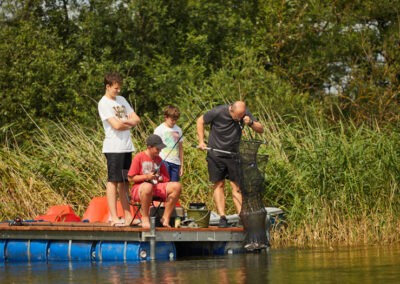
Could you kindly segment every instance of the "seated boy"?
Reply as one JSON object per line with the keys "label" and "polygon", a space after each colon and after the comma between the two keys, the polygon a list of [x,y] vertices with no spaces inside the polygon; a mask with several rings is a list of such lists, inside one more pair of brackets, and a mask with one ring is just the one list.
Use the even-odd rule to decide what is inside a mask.
{"label": "seated boy", "polygon": [[167,146],[162,141],[161,137],[152,133],[146,140],[147,149],[135,155],[132,161],[132,163],[128,172],[128,178],[130,182],[135,182],[131,190],[132,199],[141,203],[141,207],[140,212],[142,216],[142,228],[150,228],[149,209],[154,195],[165,201],[165,208],[164,213],[160,221],[164,227],[169,227],[170,218],[176,203],[180,197],[181,189],[181,184],[178,182],[173,182],[169,181],[169,176],[166,168],[159,155],[160,151]]}

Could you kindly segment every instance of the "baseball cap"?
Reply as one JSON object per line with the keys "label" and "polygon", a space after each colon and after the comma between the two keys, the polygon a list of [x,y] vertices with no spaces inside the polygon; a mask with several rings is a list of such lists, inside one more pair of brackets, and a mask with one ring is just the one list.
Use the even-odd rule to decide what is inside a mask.
{"label": "baseball cap", "polygon": [[158,149],[162,149],[166,147],[166,146],[163,142],[160,136],[159,136],[155,134],[150,134],[146,140],[146,145],[149,146],[157,147]]}

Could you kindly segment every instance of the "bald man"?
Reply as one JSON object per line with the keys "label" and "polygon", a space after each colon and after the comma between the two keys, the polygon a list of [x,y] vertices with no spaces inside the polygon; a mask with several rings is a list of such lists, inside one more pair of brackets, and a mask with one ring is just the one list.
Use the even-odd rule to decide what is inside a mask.
{"label": "bald man", "polygon": [[[232,104],[218,106],[208,111],[197,120],[197,131],[199,148],[204,150],[208,147],[213,149],[222,150],[227,152],[238,153],[239,149],[239,145],[242,133],[242,129],[246,124],[257,133],[263,133],[263,126],[250,112],[243,101],[237,101]],[[239,168],[236,155],[229,154],[216,151],[208,151],[207,155],[207,159],[209,178],[213,184],[214,194],[214,200],[218,213],[221,217],[219,221],[219,227],[228,227],[225,211],[225,195],[224,191],[225,185],[225,179],[228,179],[232,188],[232,194],[235,207],[238,213],[240,213],[242,202],[242,197],[239,186]],[[207,146],[204,141],[204,128],[206,124],[210,124],[210,132]]]}

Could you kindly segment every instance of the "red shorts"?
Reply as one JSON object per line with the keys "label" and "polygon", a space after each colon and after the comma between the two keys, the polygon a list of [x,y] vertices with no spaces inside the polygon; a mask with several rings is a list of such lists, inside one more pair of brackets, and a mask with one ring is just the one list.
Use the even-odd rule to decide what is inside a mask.
{"label": "red shorts", "polygon": [[[153,185],[153,196],[155,196],[163,200],[166,200],[167,194],[167,188],[168,182],[162,182],[164,183],[159,183],[155,185]],[[131,196],[134,201],[140,201],[140,186],[145,183],[142,183],[138,184],[134,184],[131,190]]]}

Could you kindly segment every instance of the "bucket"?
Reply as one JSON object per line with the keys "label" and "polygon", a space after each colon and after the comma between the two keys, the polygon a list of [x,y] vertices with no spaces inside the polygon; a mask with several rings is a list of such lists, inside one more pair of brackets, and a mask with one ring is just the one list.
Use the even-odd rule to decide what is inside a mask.
{"label": "bucket", "polygon": [[200,210],[206,209],[206,204],[204,203],[190,203],[189,205],[189,209],[198,209],[196,210],[202,209]]}
{"label": "bucket", "polygon": [[200,228],[206,228],[209,226],[210,216],[211,211],[206,209],[188,209],[187,212],[187,216],[188,218],[193,220]]}

